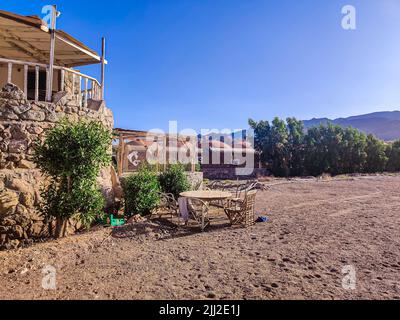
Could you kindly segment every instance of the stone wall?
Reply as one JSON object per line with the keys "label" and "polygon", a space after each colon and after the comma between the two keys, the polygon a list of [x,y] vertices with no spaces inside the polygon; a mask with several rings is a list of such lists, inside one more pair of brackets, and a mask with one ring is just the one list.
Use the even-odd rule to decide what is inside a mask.
{"label": "stone wall", "polygon": [[205,179],[214,180],[242,180],[257,179],[263,177],[270,175],[269,174],[268,170],[264,168],[255,168],[251,175],[236,175],[236,166],[224,165],[202,165],[201,170],[203,173]]}
{"label": "stone wall", "polygon": [[[113,129],[113,116],[111,110],[105,107],[105,102],[89,101],[88,108],[80,107],[68,92],[58,92],[53,97],[53,103],[26,101],[22,92],[16,85],[6,84],[0,92],[0,248],[14,247],[33,238],[45,235],[47,229],[43,222],[43,218],[36,211],[35,206],[40,200],[40,194],[39,190],[43,179],[39,171],[32,162],[33,144],[40,139],[44,139],[44,133],[55,125],[61,118],[67,118],[72,120],[89,119],[101,121],[108,129]],[[108,168],[103,170],[99,179],[102,189],[109,201],[113,198],[112,177],[112,169]]]}

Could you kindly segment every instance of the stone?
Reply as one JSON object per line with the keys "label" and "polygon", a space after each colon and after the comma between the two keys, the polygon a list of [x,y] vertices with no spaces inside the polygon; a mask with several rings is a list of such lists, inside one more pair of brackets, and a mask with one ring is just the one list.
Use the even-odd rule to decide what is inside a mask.
{"label": "stone", "polygon": [[8,84],[4,85],[0,92],[0,98],[18,100],[22,100],[25,98],[24,93],[19,87],[14,84],[10,83],[6,83]]}
{"label": "stone", "polygon": [[1,224],[4,226],[14,226],[16,224],[15,220],[13,220],[10,218],[6,218],[2,220]]}
{"label": "stone", "polygon": [[18,115],[19,115],[28,111],[33,107],[28,103],[27,103],[23,105],[17,105],[12,107],[13,112]]}
{"label": "stone", "polygon": [[7,109],[9,110],[6,110],[2,112],[0,112],[0,118],[2,118],[10,120],[17,120],[19,119],[18,115],[16,115],[11,109]]}
{"label": "stone", "polygon": [[32,208],[34,207],[35,199],[33,193],[22,193],[21,196],[21,202],[24,206],[28,208]]}
{"label": "stone", "polygon": [[44,121],[46,117],[45,112],[41,111],[38,111],[30,110],[25,113],[21,114],[21,118],[25,120],[40,121]]}
{"label": "stone", "polygon": [[22,193],[29,193],[33,195],[34,193],[33,187],[26,181],[22,179],[18,179],[16,178],[7,183],[7,187],[10,189],[21,192]]}
{"label": "stone", "polygon": [[69,92],[64,91],[60,91],[52,95],[52,101],[54,104],[65,105],[67,101],[68,101],[70,97],[68,93]]}
{"label": "stone", "polygon": [[29,133],[25,130],[25,126],[23,125],[14,125],[10,127],[10,132],[13,140],[25,140],[29,138]]}
{"label": "stone", "polygon": [[18,167],[20,168],[27,169],[32,169],[36,168],[36,166],[33,162],[26,160],[20,160]]}
{"label": "stone", "polygon": [[59,118],[58,114],[54,111],[48,111],[47,113],[46,111],[46,116],[45,120],[51,122],[58,122]]}
{"label": "stone", "polygon": [[8,150],[8,143],[4,141],[0,142],[0,151],[5,152],[9,151]]}
{"label": "stone", "polygon": [[33,223],[29,230],[29,235],[32,237],[38,237],[42,235],[43,225],[43,223]]}
{"label": "stone", "polygon": [[43,129],[42,128],[38,126],[32,125],[32,126],[27,128],[27,131],[32,134],[40,135],[43,131]]}
{"label": "stone", "polygon": [[12,140],[9,145],[8,148],[10,153],[18,153],[25,152],[28,148],[28,142],[25,140]]}
{"label": "stone", "polygon": [[12,228],[12,232],[14,237],[17,238],[22,238],[24,236],[24,232],[23,228],[19,225],[14,225]]}
{"label": "stone", "polygon": [[16,162],[20,161],[21,157],[21,155],[17,154],[13,154],[9,155],[6,159],[6,161]]}
{"label": "stone", "polygon": [[1,193],[0,194],[0,217],[2,216],[11,214],[15,209],[19,202],[19,198],[17,193],[13,191],[8,190]]}

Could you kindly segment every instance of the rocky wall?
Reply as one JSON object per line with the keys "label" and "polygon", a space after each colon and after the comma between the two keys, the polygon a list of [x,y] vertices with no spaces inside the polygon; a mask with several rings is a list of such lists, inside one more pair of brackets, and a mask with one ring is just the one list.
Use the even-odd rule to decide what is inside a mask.
{"label": "rocky wall", "polygon": [[[43,139],[46,131],[54,126],[60,119],[65,118],[73,120],[88,119],[101,121],[108,129],[113,129],[113,116],[111,110],[105,107],[104,102],[90,101],[87,108],[80,107],[74,98],[67,92],[61,92],[54,94],[52,103],[27,101],[24,97],[23,92],[16,86],[12,84],[7,84],[0,90],[0,248],[16,247],[22,243],[32,241],[33,238],[45,236],[47,228],[44,224],[43,219],[36,210],[35,206],[40,200],[40,187],[43,181],[43,177],[32,161],[33,146],[36,141]],[[99,182],[108,201],[113,201],[112,168],[107,168],[102,171]],[[71,228],[80,228],[71,222]]]}

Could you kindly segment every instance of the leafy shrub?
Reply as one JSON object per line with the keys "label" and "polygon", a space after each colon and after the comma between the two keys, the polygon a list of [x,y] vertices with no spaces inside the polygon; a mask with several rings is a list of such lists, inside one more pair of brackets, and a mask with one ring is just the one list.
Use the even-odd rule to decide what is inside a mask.
{"label": "leafy shrub", "polygon": [[39,205],[39,209],[49,221],[56,217],[56,224],[55,237],[65,236],[67,219],[74,218],[89,226],[104,207],[104,199],[97,185],[96,180],[102,167],[109,164],[111,159],[110,149],[111,141],[111,134],[101,123],[82,121],[73,123],[67,120],[63,120],[47,133],[45,140],[36,144],[34,151],[34,161],[41,170],[49,179],[49,183],[42,191],[43,202]]}
{"label": "leafy shrub", "polygon": [[175,197],[177,199],[180,193],[189,190],[190,184],[185,173],[184,166],[176,164],[174,165],[170,165],[165,172],[161,173],[159,177],[159,180],[162,191],[166,193],[172,193]]}
{"label": "leafy shrub", "polygon": [[140,168],[138,172],[131,175],[124,180],[123,184],[125,204],[125,212],[130,215],[138,214],[145,215],[151,214],[152,210],[156,208],[159,203],[160,198],[159,196],[160,188],[157,173],[148,167],[145,166]]}

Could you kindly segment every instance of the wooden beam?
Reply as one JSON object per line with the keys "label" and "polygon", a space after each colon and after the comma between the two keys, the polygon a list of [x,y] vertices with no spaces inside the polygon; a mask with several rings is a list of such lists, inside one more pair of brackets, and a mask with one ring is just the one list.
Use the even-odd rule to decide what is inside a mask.
{"label": "wooden beam", "polygon": [[[0,39],[5,41],[14,47],[16,47],[22,50],[26,53],[30,53],[28,55],[32,56],[38,60],[39,61],[43,62],[47,62],[49,59],[49,55],[40,50],[33,45],[31,44],[35,42],[34,39],[30,42],[24,40],[20,38],[12,33],[4,34],[0,32]],[[41,60],[37,59],[40,58]]]}
{"label": "wooden beam", "polygon": [[106,46],[105,39],[103,36],[102,41],[102,46],[101,65],[101,100],[104,100],[105,86],[105,62]]}
{"label": "wooden beam", "polygon": [[64,91],[65,83],[65,71],[63,68],[61,71],[60,69],[61,75],[61,80],[60,87],[60,91]]}
{"label": "wooden beam", "polygon": [[88,80],[89,79],[85,78],[85,83],[84,98],[84,107],[87,107],[88,103]]}
{"label": "wooden beam", "polygon": [[52,5],[52,16],[50,34],[50,49],[49,70],[49,78],[47,79],[48,85],[48,91],[46,96],[46,100],[50,103],[52,99],[53,79],[54,73],[55,51],[55,33],[56,25],[57,13],[57,9],[56,5]]}
{"label": "wooden beam", "polygon": [[13,65],[10,61],[8,64],[8,72],[7,81],[8,83],[12,83],[12,71]]}
{"label": "wooden beam", "polygon": [[24,65],[24,89],[25,97],[27,100],[28,96],[28,70],[29,66],[28,65]]}
{"label": "wooden beam", "polygon": [[35,101],[37,102],[39,99],[39,66],[36,66],[35,69]]}

